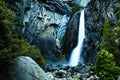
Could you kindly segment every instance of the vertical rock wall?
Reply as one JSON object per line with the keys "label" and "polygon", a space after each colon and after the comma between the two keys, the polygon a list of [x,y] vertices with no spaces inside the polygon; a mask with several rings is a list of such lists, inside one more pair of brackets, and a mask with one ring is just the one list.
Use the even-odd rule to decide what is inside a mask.
{"label": "vertical rock wall", "polygon": [[[58,43],[57,44],[61,44],[59,46],[55,44],[57,43],[56,42],[56,38],[58,42],[60,42],[60,39],[61,41],[66,30],[66,25],[68,21],[69,17],[68,19],[67,14],[69,13],[69,9],[68,6],[59,1],[46,1],[45,3],[41,0],[39,0],[39,2],[36,0],[23,0],[21,1],[17,3],[16,4],[19,10],[21,15],[20,17],[23,22],[24,28],[23,27],[22,31],[25,37],[30,43],[35,45],[41,50],[42,54],[48,58],[49,59],[54,61],[56,59],[54,54],[55,54],[58,48],[62,44]],[[58,40],[57,35],[61,36],[62,35]],[[61,19],[64,17],[64,21]],[[65,25],[61,25],[61,21],[63,24]],[[66,16],[65,18],[64,16],[65,14]],[[62,30],[59,30],[60,29]],[[60,32],[61,31],[63,32]]]}
{"label": "vertical rock wall", "polygon": [[[95,57],[97,54],[99,50],[99,48],[98,48],[101,41],[101,35],[99,35],[99,33],[101,30],[104,24],[104,21],[109,20],[111,21],[111,25],[114,27],[117,23],[116,18],[116,10],[120,10],[120,5],[119,7],[120,3],[119,0],[109,0],[111,1],[105,0],[91,0],[85,8],[85,27],[86,31],[85,29],[86,39],[85,37],[83,48],[82,55],[84,59],[85,63],[93,63],[95,61]],[[77,44],[76,41],[77,43],[78,33],[78,27],[79,21],[78,21],[79,19],[78,14],[81,14],[77,12],[76,14],[71,17],[70,22],[69,20],[67,31],[64,37],[64,42],[63,49],[64,53],[66,53],[69,57],[70,55],[70,54],[72,50]]]}

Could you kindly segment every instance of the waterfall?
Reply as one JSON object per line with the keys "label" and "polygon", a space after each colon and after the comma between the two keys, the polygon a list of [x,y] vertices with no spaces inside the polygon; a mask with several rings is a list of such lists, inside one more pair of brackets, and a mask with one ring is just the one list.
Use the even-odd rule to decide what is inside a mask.
{"label": "waterfall", "polygon": [[90,0],[82,0],[80,3],[80,5],[85,6],[89,3],[87,2],[90,2]]}
{"label": "waterfall", "polygon": [[[84,11],[83,9],[80,16],[79,25],[79,29],[78,38],[78,42],[77,46],[73,49],[70,59],[70,63],[69,64],[70,66],[74,66],[78,65],[78,62],[81,62],[82,63],[83,62],[81,56],[82,49],[83,41],[85,37],[85,30],[84,26],[85,28],[84,17]],[[80,58],[80,61],[79,60]]]}
{"label": "waterfall", "polygon": [[89,2],[91,1],[89,0],[75,0],[75,2],[85,7],[88,3]]}

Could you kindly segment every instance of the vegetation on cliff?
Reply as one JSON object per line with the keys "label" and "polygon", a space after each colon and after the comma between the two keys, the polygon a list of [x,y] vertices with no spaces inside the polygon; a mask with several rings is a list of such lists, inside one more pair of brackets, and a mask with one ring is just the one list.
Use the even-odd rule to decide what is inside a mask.
{"label": "vegetation on cliff", "polygon": [[37,50],[35,46],[31,46],[22,36],[23,35],[19,33],[16,29],[15,24],[17,24],[18,22],[16,23],[16,18],[15,20],[13,16],[14,12],[12,11],[7,7],[6,6],[5,2],[2,0],[0,0],[0,73],[1,71],[0,75],[0,79],[8,80],[12,79],[13,80],[11,76],[11,71],[10,71],[12,68],[13,62],[14,64],[14,60],[17,56],[21,56],[21,55],[25,56],[29,56],[33,58],[37,63],[43,67],[45,66],[45,61],[43,57],[42,58],[40,51],[38,49]]}
{"label": "vegetation on cliff", "polygon": [[120,69],[117,65],[116,67],[116,63],[115,63],[113,54],[112,54],[107,51],[103,49],[102,49],[97,56],[96,62],[94,67],[95,71],[99,77],[100,79],[101,80],[113,80],[118,77],[117,76],[119,73],[120,75]]}
{"label": "vegetation on cliff", "polygon": [[95,66],[94,64],[94,68],[96,72],[100,78],[102,80],[112,80],[116,78],[116,76],[120,74],[120,61],[119,63],[120,59],[120,48],[119,50],[120,46],[120,27],[119,23],[118,25],[115,25],[118,27],[114,27],[112,28],[110,23],[109,21],[105,21],[102,33],[102,40],[100,46],[100,50],[101,50],[98,55],[96,61]]}

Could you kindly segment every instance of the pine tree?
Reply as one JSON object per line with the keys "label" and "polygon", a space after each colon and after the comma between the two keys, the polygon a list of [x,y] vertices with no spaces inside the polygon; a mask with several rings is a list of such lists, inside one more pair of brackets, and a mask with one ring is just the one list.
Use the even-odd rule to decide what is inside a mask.
{"label": "pine tree", "polygon": [[94,66],[95,71],[100,78],[100,80],[113,80],[117,77],[116,76],[120,74],[120,69],[117,65],[116,67],[116,63],[115,63],[113,54],[112,54],[107,51],[103,49],[102,49],[97,56],[96,62]]}
{"label": "pine tree", "polygon": [[28,56],[34,59],[37,63],[43,67],[45,66],[45,61],[43,57],[42,57],[40,52],[35,46],[31,46],[22,36],[23,35],[19,33],[16,29],[15,24],[16,24],[15,22],[15,18],[13,17],[13,13],[15,13],[8,8],[3,0],[0,0],[0,80],[14,80],[11,74],[12,67],[14,63],[14,59],[19,56]]}

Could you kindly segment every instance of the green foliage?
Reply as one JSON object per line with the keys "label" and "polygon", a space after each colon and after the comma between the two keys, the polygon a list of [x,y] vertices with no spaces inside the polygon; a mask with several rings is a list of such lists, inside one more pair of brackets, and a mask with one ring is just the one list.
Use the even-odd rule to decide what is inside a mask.
{"label": "green foliage", "polygon": [[8,5],[12,5],[16,3],[14,2],[19,2],[21,0],[4,0]]}
{"label": "green foliage", "polygon": [[18,50],[20,54],[21,55],[28,56],[34,59],[40,66],[44,68],[45,66],[45,61],[43,57],[41,55],[40,51],[38,49],[37,50],[35,46],[31,46],[26,40],[21,40],[21,43],[20,41],[21,44],[18,44],[21,46],[19,50]]}
{"label": "green foliage", "polygon": [[[103,34],[102,37],[102,41],[100,45],[101,50],[102,49],[105,49],[109,51],[111,49],[111,47],[112,47],[110,43],[113,43],[113,34],[114,34],[110,25],[108,21],[106,21],[104,25],[103,31],[102,34]],[[107,49],[109,48],[109,50]],[[112,51],[110,51],[110,52],[111,52]],[[108,47],[108,46],[109,46],[109,47]]]}
{"label": "green foliage", "polygon": [[72,12],[71,13],[72,15],[76,12],[80,10],[80,8],[84,8],[78,4],[75,4],[72,8]]}
{"label": "green foliage", "polygon": [[120,74],[120,68],[116,66],[116,63],[115,63],[113,54],[112,54],[107,51],[103,49],[104,50],[101,50],[97,57],[96,62],[94,66],[95,71],[100,78],[100,80],[114,80],[116,77],[116,75]]}
{"label": "green foliage", "polygon": [[119,50],[120,44],[120,27],[111,28],[111,27],[108,21],[106,21],[104,25],[103,32],[102,31],[103,34],[102,41],[100,45],[100,49],[104,49],[108,51],[114,55],[115,59],[116,62],[118,66],[120,66],[120,62],[119,64],[120,58],[120,48]]}
{"label": "green foliage", "polygon": [[119,26],[120,26],[120,13],[119,9],[116,13],[117,18]]}
{"label": "green foliage", "polygon": [[12,76],[11,75],[12,66],[14,63],[14,59],[19,56],[29,56],[35,60],[40,66],[41,64],[41,67],[44,67],[45,65],[45,61],[43,57],[41,55],[40,51],[38,49],[37,50],[35,46],[32,46],[25,40],[24,39],[20,33],[18,32],[17,31],[15,25],[16,24],[15,20],[13,16],[13,12],[9,9],[6,6],[3,0],[0,0],[0,80],[13,80]]}
{"label": "green foliage", "polygon": [[120,28],[118,24],[118,27],[112,28],[109,21],[105,21],[104,28],[103,26],[102,33],[102,40],[100,46],[100,50],[101,50],[97,57],[94,67],[95,68],[93,68],[100,78],[100,80],[112,80],[116,78],[117,77],[115,76],[120,74],[120,61],[119,63],[120,59],[120,48],[119,50],[120,46]]}

